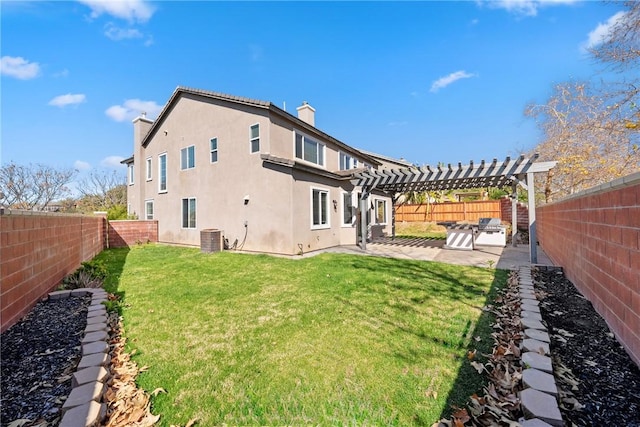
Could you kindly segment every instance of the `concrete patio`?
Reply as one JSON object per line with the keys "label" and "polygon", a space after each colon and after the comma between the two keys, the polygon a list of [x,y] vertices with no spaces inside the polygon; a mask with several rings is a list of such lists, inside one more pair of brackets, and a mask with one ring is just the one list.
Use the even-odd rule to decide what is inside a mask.
{"label": "concrete patio", "polygon": [[[390,258],[407,259],[442,262],[452,264],[500,268],[498,269],[516,270],[523,266],[530,266],[529,257],[529,248],[527,244],[521,244],[516,247],[509,246],[503,247],[478,247],[474,250],[456,250],[443,248],[445,241],[436,239],[418,238],[395,238],[382,238],[368,244],[365,252],[358,245],[341,246],[303,255],[302,257],[313,256],[321,252],[344,253],[386,257]],[[537,253],[539,265],[554,265],[538,245]]]}

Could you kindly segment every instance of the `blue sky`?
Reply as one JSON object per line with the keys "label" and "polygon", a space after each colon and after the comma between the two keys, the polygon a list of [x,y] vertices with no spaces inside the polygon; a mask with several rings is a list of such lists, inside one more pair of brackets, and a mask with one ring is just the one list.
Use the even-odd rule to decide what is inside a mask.
{"label": "blue sky", "polygon": [[584,51],[584,47],[597,42],[622,6],[603,2],[554,1],[366,2],[197,2],[99,1],[88,0],[73,2],[1,2],[1,163],[43,163],[58,167],[75,167],[83,174],[92,169],[120,168],[119,161],[133,154],[131,119],[144,110],[153,119],[178,85],[269,101],[295,114],[295,108],[305,100],[316,109],[316,127],[352,146],[420,164],[457,163],[512,156],[536,146],[542,139],[533,121],[522,116],[525,105],[531,102],[545,103],[554,84],[574,79],[592,79],[601,69]]}

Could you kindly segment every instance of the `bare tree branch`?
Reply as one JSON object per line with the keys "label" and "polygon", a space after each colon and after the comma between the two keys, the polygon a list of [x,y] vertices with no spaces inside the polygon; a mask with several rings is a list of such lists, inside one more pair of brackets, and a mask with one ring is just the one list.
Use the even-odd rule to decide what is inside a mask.
{"label": "bare tree branch", "polygon": [[53,201],[63,197],[69,193],[67,186],[78,171],[71,169],[57,169],[50,166],[39,164],[20,165],[13,163],[9,163],[0,167],[0,204],[15,209],[44,209]]}

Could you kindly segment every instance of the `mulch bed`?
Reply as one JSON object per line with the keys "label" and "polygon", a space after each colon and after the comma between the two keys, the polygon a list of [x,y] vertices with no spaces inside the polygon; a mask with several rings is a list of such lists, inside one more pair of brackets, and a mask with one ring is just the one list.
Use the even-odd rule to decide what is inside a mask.
{"label": "mulch bed", "polygon": [[1,370],[0,385],[1,389],[0,422],[3,427],[17,420],[24,420],[23,426],[36,426],[57,425],[61,417],[61,408],[71,390],[71,377],[81,357],[81,341],[87,321],[87,309],[91,299],[87,296],[38,302],[26,317],[3,333],[0,344]]}
{"label": "mulch bed", "polygon": [[541,313],[551,338],[550,348],[552,354],[556,381],[560,389],[560,408],[565,423],[569,426],[640,426],[640,369],[630,358],[591,303],[583,297],[559,269],[541,270],[534,274],[535,288],[543,298],[540,304]]}

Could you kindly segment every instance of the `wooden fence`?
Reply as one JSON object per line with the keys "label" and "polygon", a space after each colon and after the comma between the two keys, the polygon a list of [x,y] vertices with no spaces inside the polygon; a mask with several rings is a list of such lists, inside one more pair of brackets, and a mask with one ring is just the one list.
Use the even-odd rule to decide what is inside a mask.
{"label": "wooden fence", "polygon": [[430,222],[453,221],[462,221],[477,222],[479,218],[491,217],[492,218],[502,218],[500,200],[490,200],[486,201],[454,202],[424,204],[418,205],[402,205],[396,206],[396,212],[395,216],[396,222]]}

